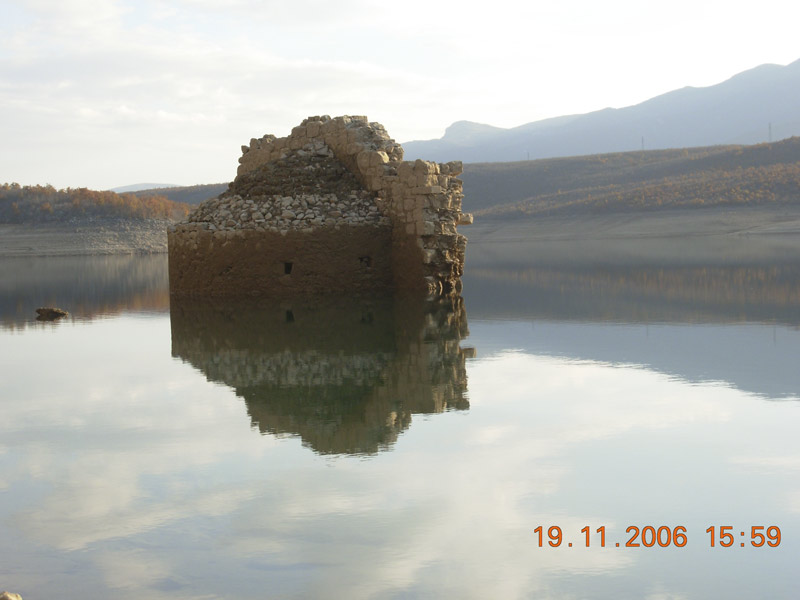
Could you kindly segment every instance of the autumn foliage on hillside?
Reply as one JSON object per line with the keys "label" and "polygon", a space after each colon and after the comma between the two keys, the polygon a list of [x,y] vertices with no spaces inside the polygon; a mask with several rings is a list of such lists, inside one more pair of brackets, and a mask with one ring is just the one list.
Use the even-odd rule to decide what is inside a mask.
{"label": "autumn foliage on hillside", "polygon": [[184,203],[175,202],[163,196],[155,195],[141,197],[131,194],[119,194],[109,191],[97,191],[84,188],[69,188],[58,190],[49,185],[24,186],[14,183],[0,184],[0,223],[62,223],[75,220],[96,219],[131,219],[135,220],[152,219],[181,220],[187,215],[191,207]]}

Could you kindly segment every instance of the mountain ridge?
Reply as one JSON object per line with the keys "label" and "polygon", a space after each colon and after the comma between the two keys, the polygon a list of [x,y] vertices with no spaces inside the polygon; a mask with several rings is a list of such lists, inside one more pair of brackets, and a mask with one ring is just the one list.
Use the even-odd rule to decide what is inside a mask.
{"label": "mountain ridge", "polygon": [[501,128],[469,121],[458,121],[446,129],[443,138],[431,140],[414,140],[403,144],[406,160],[419,158],[444,162],[457,159],[466,162],[510,162],[524,160],[639,150],[693,147],[726,144],[752,144],[783,139],[800,134],[800,107],[794,99],[800,97],[800,59],[787,65],[764,64],[736,74],[713,86],[679,88],[627,107],[602,109],[578,115],[565,115],[528,123],[511,128]]}

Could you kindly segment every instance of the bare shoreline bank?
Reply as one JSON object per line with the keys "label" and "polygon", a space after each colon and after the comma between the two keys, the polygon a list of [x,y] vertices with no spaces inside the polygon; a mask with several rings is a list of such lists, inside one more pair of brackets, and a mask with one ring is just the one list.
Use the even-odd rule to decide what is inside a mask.
{"label": "bare shoreline bank", "polygon": [[797,261],[800,256],[800,207],[785,206],[781,207],[746,207],[627,212],[623,213],[550,216],[520,220],[478,220],[468,231],[467,266],[512,265],[517,264],[558,266],[583,265],[640,265],[763,264],[774,262]]}
{"label": "bare shoreline bank", "polygon": [[144,221],[115,221],[70,225],[54,225],[4,224],[0,225],[0,257],[64,256],[114,255],[119,254],[151,254],[167,252],[167,238],[166,231],[170,221],[153,219]]}
{"label": "bare shoreline bank", "polygon": [[[527,263],[544,261],[552,264],[582,260],[591,262],[682,261],[758,261],[800,257],[800,206],[748,207],[627,212],[612,214],[578,214],[514,220],[478,219],[466,232],[469,240],[467,258],[468,265],[514,261]],[[0,225],[0,257],[115,255],[167,253],[167,220],[119,220],[90,223],[55,225]]]}

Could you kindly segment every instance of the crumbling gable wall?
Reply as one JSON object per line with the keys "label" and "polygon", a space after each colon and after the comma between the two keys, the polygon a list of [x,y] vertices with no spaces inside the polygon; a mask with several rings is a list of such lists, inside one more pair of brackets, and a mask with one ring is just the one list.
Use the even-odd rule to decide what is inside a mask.
{"label": "crumbling gable wall", "polygon": [[[331,291],[354,292],[393,290],[446,294],[459,292],[467,239],[456,232],[456,225],[471,223],[471,215],[461,214],[461,162],[440,164],[424,161],[402,161],[402,147],[389,137],[382,125],[360,117],[322,117],[310,117],[284,138],[267,135],[243,147],[237,177],[226,193],[201,205],[188,221],[170,232],[170,277],[172,293],[254,293],[279,296],[285,293]],[[255,249],[250,262],[242,264],[244,248]],[[304,267],[294,272],[294,264]]]}

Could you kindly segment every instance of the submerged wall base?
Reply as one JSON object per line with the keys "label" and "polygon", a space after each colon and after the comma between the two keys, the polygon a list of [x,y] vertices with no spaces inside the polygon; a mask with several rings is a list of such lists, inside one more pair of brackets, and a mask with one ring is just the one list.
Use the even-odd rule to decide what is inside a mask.
{"label": "submerged wall base", "polygon": [[227,231],[207,231],[188,224],[169,234],[169,270],[171,294],[189,296],[253,296],[276,297],[296,295],[302,293],[352,293],[360,295],[391,292],[393,286],[391,263],[391,228],[349,226],[312,232],[289,231],[284,234],[251,230]]}

